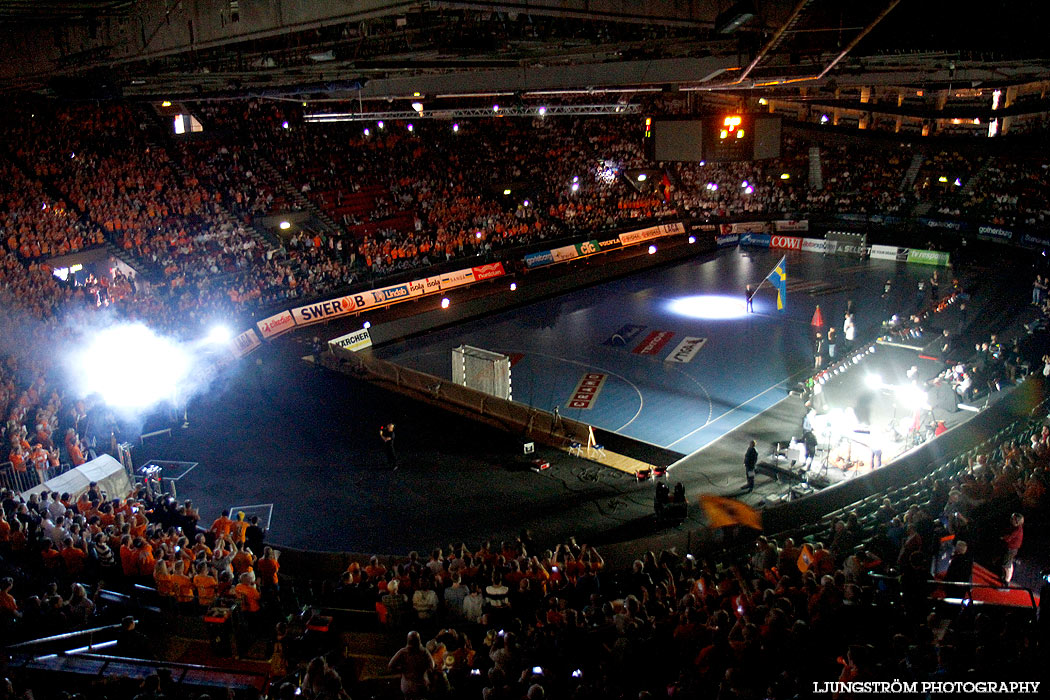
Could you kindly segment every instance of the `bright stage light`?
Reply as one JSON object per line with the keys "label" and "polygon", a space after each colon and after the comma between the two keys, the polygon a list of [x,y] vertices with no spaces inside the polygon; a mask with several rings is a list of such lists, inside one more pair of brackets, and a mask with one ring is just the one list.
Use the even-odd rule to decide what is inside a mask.
{"label": "bright stage light", "polygon": [[691,235],[691,236],[688,237],[688,243],[691,244],[695,244],[696,240],[696,237]]}
{"label": "bright stage light", "polygon": [[410,105],[416,112],[421,113],[423,110],[424,105],[420,102],[414,102]]}
{"label": "bright stage light", "polygon": [[883,381],[880,375],[873,373],[865,376],[865,383],[868,388],[874,390],[880,389],[883,385]]}
{"label": "bright stage light", "polygon": [[656,253],[657,249],[656,245],[650,245],[648,248],[648,254],[652,255]]}
{"label": "bright stage light", "polygon": [[574,182],[573,184],[572,182],[571,188],[570,188],[572,192],[577,192],[579,189],[579,184],[578,182]]}
{"label": "bright stage light", "polygon": [[512,282],[509,287],[511,291],[515,291],[517,290],[517,286],[516,282]]}
{"label": "bright stage light", "polygon": [[644,182],[647,178],[647,174],[643,172],[644,173],[639,173],[637,176],[637,181],[642,182]]}
{"label": "bright stage light", "polygon": [[220,324],[212,327],[205,339],[209,344],[221,345],[229,342],[233,337],[232,331],[227,327]]}
{"label": "bright stage light", "polygon": [[367,330],[368,329],[372,326],[371,325],[370,321],[365,321],[363,324],[363,328]]}
{"label": "bright stage light", "polygon": [[545,116],[547,110],[546,106],[541,106],[538,108],[538,112],[541,117]]}
{"label": "bright stage light", "polygon": [[450,304],[450,300],[446,297],[445,297],[441,299],[441,303],[440,304],[442,309],[446,309],[449,308]]}
{"label": "bright stage light", "polygon": [[290,128],[289,122],[287,121],[283,121],[281,127],[286,130]]}
{"label": "bright stage light", "polygon": [[383,129],[385,128],[385,125],[383,121],[378,121],[377,123],[377,127],[382,130]]}
{"label": "bright stage light", "polygon": [[282,230],[287,230],[291,227],[291,223],[288,221],[281,221],[279,224],[279,228]]}
{"label": "bright stage light", "polygon": [[370,136],[370,129],[366,127],[366,128],[363,129],[363,135],[367,137]]}
{"label": "bright stage light", "polygon": [[75,352],[71,359],[83,394],[99,393],[112,408],[143,409],[167,399],[173,398],[179,385],[187,379],[191,364],[189,355],[171,340],[158,336],[142,324],[111,326],[97,332]]}
{"label": "bright stage light", "polygon": [[728,320],[744,318],[747,314],[744,297],[740,296],[718,295],[696,295],[672,300],[666,308],[673,313],[686,317],[709,320]]}
{"label": "bright stage light", "polygon": [[458,133],[459,129],[460,128],[458,123],[454,123],[452,126],[452,129],[454,133]]}
{"label": "bright stage light", "polygon": [[407,131],[412,132],[414,131],[414,125],[411,123],[410,122],[407,126]]}

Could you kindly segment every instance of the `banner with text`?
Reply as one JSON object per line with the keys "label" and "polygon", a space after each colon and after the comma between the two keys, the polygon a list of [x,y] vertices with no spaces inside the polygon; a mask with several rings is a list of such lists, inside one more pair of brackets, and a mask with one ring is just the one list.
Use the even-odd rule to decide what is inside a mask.
{"label": "banner with text", "polygon": [[243,357],[261,346],[261,342],[253,329],[249,329],[236,336],[231,342],[231,348],[234,354],[238,357]]}
{"label": "banner with text", "polygon": [[809,224],[808,220],[777,220],[773,222],[775,232],[804,232],[809,231]]}
{"label": "banner with text", "polygon": [[268,339],[276,337],[294,328],[295,326],[295,321],[290,311],[286,310],[257,322],[257,326],[264,339]]}
{"label": "banner with text", "polygon": [[765,234],[742,233],[739,240],[741,246],[763,247],[766,248],[770,247],[770,236]]}
{"label": "banner with text", "polygon": [[799,251],[802,249],[802,238],[788,236],[774,235],[770,237],[770,247],[774,249],[784,250]]}
{"label": "banner with text", "polygon": [[621,234],[618,237],[622,245],[630,245],[665,236],[680,234],[685,233],[685,226],[680,222],[671,223],[647,228]]}
{"label": "banner with text", "polygon": [[372,346],[372,342],[368,329],[361,329],[332,339],[328,341],[329,344],[343,349],[347,349],[356,352]]}
{"label": "banner with text", "polygon": [[908,258],[909,249],[894,246],[880,245],[875,244],[870,247],[870,258],[874,259],[891,260],[899,262],[907,262]]}
{"label": "banner with text", "polygon": [[909,249],[908,253],[907,262],[940,266],[947,266],[949,263],[949,254],[944,252],[919,249]]}

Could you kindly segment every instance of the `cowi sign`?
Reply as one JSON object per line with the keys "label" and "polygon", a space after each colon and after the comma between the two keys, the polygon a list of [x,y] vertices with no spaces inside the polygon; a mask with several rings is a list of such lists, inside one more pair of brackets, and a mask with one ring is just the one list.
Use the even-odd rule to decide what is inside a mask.
{"label": "cowi sign", "polygon": [[355,352],[372,346],[372,342],[368,329],[361,329],[327,341],[330,345]]}

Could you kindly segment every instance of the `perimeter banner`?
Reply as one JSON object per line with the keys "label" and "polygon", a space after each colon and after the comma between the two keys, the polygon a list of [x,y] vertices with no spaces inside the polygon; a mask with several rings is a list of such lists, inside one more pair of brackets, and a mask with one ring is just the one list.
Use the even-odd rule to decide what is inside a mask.
{"label": "perimeter banner", "polygon": [[238,357],[243,357],[261,346],[261,342],[253,329],[249,329],[236,336],[231,342],[231,348],[234,354]]}
{"label": "perimeter banner", "polygon": [[[290,311],[297,325],[308,325],[325,321],[347,315],[357,310],[358,306],[353,297],[341,297],[294,308]],[[363,298],[360,294],[356,296]]]}
{"label": "perimeter banner", "polygon": [[749,246],[769,248],[771,241],[771,236],[764,234],[744,233],[740,235],[739,243],[743,246]]}
{"label": "perimeter banner", "polygon": [[290,311],[286,310],[257,322],[257,326],[264,339],[268,339],[276,337],[294,328],[295,326],[295,321]]}
{"label": "perimeter banner", "polygon": [[524,261],[527,267],[531,268],[553,264],[555,261],[552,252],[548,250],[528,254],[524,256]]}
{"label": "perimeter banner", "polygon": [[770,237],[770,247],[774,249],[797,251],[802,250],[802,238],[788,236],[774,235]]}
{"label": "perimeter banner", "polygon": [[908,259],[909,249],[900,247],[881,245],[875,245],[870,246],[870,258],[874,259],[891,260],[899,262],[907,262]]}
{"label": "perimeter banner", "polygon": [[330,340],[327,344],[356,352],[372,346],[372,341],[370,337],[370,333],[368,329],[361,329]]}
{"label": "perimeter banner", "polygon": [[475,281],[481,281],[505,275],[505,270],[501,262],[496,262],[472,268]]}
{"label": "perimeter banner", "polygon": [[949,263],[949,254],[944,252],[919,249],[909,249],[907,262],[911,263],[926,264],[940,266],[947,266]]}
{"label": "perimeter banner", "polygon": [[621,234],[617,237],[624,246],[642,242],[660,237],[685,233],[685,227],[680,221],[675,223],[656,226]]}
{"label": "perimeter banner", "polygon": [[805,232],[809,231],[809,224],[808,220],[777,220],[773,222],[775,232]]}

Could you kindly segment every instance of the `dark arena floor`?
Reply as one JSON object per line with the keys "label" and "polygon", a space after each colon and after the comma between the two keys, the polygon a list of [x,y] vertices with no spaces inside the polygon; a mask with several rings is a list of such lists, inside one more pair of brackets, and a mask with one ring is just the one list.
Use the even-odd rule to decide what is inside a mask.
{"label": "dark arena floor", "polygon": [[[678,527],[657,531],[652,520],[652,484],[557,450],[539,449],[552,466],[539,474],[521,466],[512,436],[304,362],[302,339],[286,338],[234,367],[214,392],[190,405],[190,428],[147,440],[134,451],[137,465],[153,459],[198,463],[170,468],[180,498],[193,499],[208,522],[224,507],[259,515],[274,544],[312,550],[398,553],[475,540],[486,533],[499,540],[527,529],[543,544],[574,533],[582,541],[613,544],[660,536],[663,547],[695,537],[699,523],[694,516]],[[803,413],[801,401],[787,391],[812,370],[811,319],[818,303],[826,320],[840,322],[848,300],[856,302],[860,338],[872,339],[888,308],[907,310],[914,302],[915,280],[933,273],[929,267],[796,253],[788,255],[788,305],[781,314],[767,285],[756,300],[756,314],[745,314],[741,289],[762,280],[781,256],[778,252],[729,249],[622,278],[376,349],[377,356],[446,377],[450,374],[450,349],[464,343],[512,355],[513,399],[549,410],[560,405],[565,415],[684,456],[671,473],[671,481],[683,481],[690,496],[702,492],[736,495],[744,479],[740,459],[750,435],[766,446],[791,436]],[[938,371],[939,363],[919,361],[915,351],[879,348],[870,364],[888,377],[916,364],[926,378]],[[564,409],[575,386],[585,371],[609,375],[599,395],[589,410]],[[389,469],[378,436],[381,423],[396,422],[400,470]],[[672,365],[664,358],[685,337],[707,338],[690,362]],[[761,505],[782,497],[785,487],[761,476],[749,502]],[[667,332],[658,354],[631,352],[654,332]],[[625,329],[633,336],[624,346],[609,344],[610,336]],[[993,300],[1015,292],[1005,287],[981,295]],[[880,299],[887,278],[893,282],[891,300]]]}

